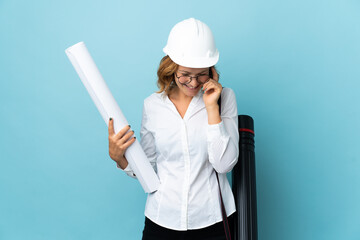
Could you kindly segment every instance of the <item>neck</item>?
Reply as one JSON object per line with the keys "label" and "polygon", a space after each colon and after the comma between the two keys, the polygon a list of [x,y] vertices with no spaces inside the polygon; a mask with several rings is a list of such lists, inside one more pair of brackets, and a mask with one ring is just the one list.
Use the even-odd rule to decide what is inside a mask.
{"label": "neck", "polygon": [[185,95],[182,91],[181,92],[177,86],[169,95],[169,99],[170,98],[177,101],[183,102],[187,103],[186,102],[190,103],[193,97]]}

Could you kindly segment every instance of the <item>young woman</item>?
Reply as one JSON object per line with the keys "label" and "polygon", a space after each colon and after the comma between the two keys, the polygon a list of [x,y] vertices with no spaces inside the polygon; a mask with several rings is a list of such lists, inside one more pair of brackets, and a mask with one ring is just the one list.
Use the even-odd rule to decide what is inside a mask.
{"label": "young woman", "polygon": [[[219,81],[219,76],[214,66],[217,62],[219,57],[211,31],[207,25],[191,17],[175,25],[171,31],[164,51],[167,55],[161,60],[158,72],[158,83],[159,91],[145,99],[144,104],[141,131],[141,144],[148,158],[156,171],[161,183],[158,191],[148,195],[145,210],[145,227],[143,233],[143,240],[180,239],[225,239],[224,229],[220,205],[219,189],[215,171],[218,173],[223,201],[228,216],[235,212],[234,198],[226,175],[237,162],[238,152],[237,106],[234,92],[228,88],[223,89]],[[112,121],[110,118],[109,129],[109,155],[130,177],[135,177],[124,155],[125,151],[135,140],[129,125],[115,135]],[[219,111],[218,100],[221,96],[221,115]]]}

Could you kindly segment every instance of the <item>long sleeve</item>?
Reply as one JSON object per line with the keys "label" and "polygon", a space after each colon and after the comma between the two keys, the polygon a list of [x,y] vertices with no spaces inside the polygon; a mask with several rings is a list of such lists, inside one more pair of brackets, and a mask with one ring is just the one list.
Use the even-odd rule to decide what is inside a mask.
{"label": "long sleeve", "polygon": [[[156,172],[156,150],[155,143],[153,135],[148,129],[149,120],[147,115],[146,112],[146,107],[144,102],[142,120],[140,134],[140,139],[141,137],[140,143],[146,155],[152,166],[155,170]],[[125,169],[122,170],[127,174],[127,175],[133,178],[136,178],[136,176],[131,168],[129,164],[128,165]]]}
{"label": "long sleeve", "polygon": [[[157,191],[148,195],[145,208],[145,216],[161,226],[176,230],[198,229],[211,225],[222,220],[217,184],[214,168],[220,172],[230,171],[237,161],[238,149],[237,109],[235,95],[231,89],[224,88],[222,95],[222,120],[220,124],[209,126],[206,107],[203,98],[203,94],[200,90],[192,99],[183,118],[179,113],[174,103],[163,93],[155,93],[145,99],[141,132],[141,144],[148,158],[156,167],[156,171],[160,181],[160,185]],[[220,174],[219,179],[226,211],[228,216],[236,211],[235,203],[230,186],[225,174]]]}
{"label": "long sleeve", "polygon": [[238,144],[239,139],[238,128],[238,117],[236,100],[235,95],[232,89],[228,88],[224,88],[223,90],[221,102],[221,117],[222,121],[218,124],[208,125],[208,147],[209,161],[213,166],[216,171],[220,173],[226,173],[232,170],[237,162],[238,157],[239,153]]}

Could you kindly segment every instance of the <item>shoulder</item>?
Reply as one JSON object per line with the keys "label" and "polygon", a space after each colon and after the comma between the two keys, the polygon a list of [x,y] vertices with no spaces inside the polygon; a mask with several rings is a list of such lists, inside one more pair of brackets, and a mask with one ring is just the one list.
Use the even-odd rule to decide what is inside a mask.
{"label": "shoulder", "polygon": [[148,110],[147,111],[163,105],[165,102],[166,95],[163,93],[154,93],[144,99],[144,109]]}
{"label": "shoulder", "polygon": [[237,104],[236,97],[234,91],[230,88],[224,87],[221,94],[221,103],[222,115],[238,116],[237,115]]}
{"label": "shoulder", "polygon": [[152,94],[146,98],[145,98],[144,102],[145,104],[153,102],[158,102],[162,101],[163,102],[165,97],[163,93],[154,93]]}
{"label": "shoulder", "polygon": [[229,101],[236,101],[235,91],[234,93],[233,89],[226,87],[224,87],[221,94],[221,98],[222,98],[221,100],[227,101],[231,100]]}

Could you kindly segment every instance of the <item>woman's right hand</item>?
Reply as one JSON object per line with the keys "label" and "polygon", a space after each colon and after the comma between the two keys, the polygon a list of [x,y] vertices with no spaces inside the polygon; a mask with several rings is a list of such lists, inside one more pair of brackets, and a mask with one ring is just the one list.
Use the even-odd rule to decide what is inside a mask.
{"label": "woman's right hand", "polygon": [[113,120],[111,117],[109,120],[108,130],[109,134],[109,154],[112,160],[113,160],[117,163],[120,168],[125,169],[128,164],[128,163],[124,155],[126,150],[131,144],[135,142],[136,138],[137,137],[131,137],[134,135],[134,131],[129,131],[130,129],[130,125],[127,126],[122,129],[116,134],[115,135],[114,129]]}

